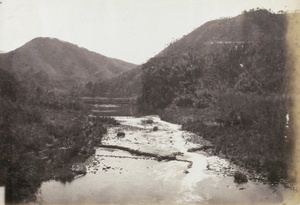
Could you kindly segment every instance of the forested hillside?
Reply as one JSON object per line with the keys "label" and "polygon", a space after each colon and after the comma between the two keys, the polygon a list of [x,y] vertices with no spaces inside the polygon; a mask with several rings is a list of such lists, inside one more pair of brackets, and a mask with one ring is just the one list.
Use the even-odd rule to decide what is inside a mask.
{"label": "forested hillside", "polygon": [[183,128],[198,133],[218,146],[216,152],[221,154],[233,161],[261,173],[270,181],[274,182],[287,177],[287,160],[292,149],[292,140],[290,134],[286,132],[286,125],[287,105],[288,97],[286,87],[289,77],[286,71],[286,14],[273,14],[266,10],[251,10],[233,18],[226,18],[208,22],[176,42],[173,43],[159,54],[142,66],[142,94],[140,100],[143,107],[151,110],[161,115],[164,119],[183,124]]}
{"label": "forested hillside", "polygon": [[209,106],[210,102],[198,102],[199,98],[205,90],[212,94],[217,95],[225,90],[231,90],[235,92],[247,93],[268,94],[273,93],[280,94],[284,93],[285,67],[285,34],[286,28],[284,15],[272,14],[265,10],[247,12],[232,19],[225,19],[212,21],[205,24],[180,40],[172,44],[157,56],[149,60],[143,67],[143,102],[147,104],[154,109],[167,107],[171,102],[179,103],[183,100],[190,101],[185,106],[195,106],[202,107]]}
{"label": "forested hillside", "polygon": [[65,93],[75,92],[77,93],[82,92],[88,82],[94,82],[109,79],[123,72],[128,71],[136,67],[136,65],[119,60],[107,57],[66,42],[57,39],[49,38],[35,38],[21,47],[8,53],[0,54],[0,61],[2,68],[12,72],[18,80],[22,81],[30,89],[37,89],[47,92],[50,90],[54,92]]}

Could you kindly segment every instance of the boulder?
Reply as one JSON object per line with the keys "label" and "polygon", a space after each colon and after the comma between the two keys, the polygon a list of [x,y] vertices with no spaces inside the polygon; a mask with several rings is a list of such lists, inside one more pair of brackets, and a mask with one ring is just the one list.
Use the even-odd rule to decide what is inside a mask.
{"label": "boulder", "polygon": [[151,119],[147,119],[145,120],[141,120],[143,124],[152,124],[154,121]]}
{"label": "boulder", "polygon": [[71,169],[73,173],[78,174],[86,174],[87,170],[85,166],[81,164],[76,164],[71,166],[73,167]]}
{"label": "boulder", "polygon": [[154,123],[153,122],[153,120],[151,119],[147,119],[145,122],[145,123],[150,124]]}
{"label": "boulder", "polygon": [[162,161],[162,157],[159,155],[158,157],[157,155],[157,160],[160,161]]}
{"label": "boulder", "polygon": [[119,137],[125,137],[125,133],[123,132],[118,132],[117,135]]}

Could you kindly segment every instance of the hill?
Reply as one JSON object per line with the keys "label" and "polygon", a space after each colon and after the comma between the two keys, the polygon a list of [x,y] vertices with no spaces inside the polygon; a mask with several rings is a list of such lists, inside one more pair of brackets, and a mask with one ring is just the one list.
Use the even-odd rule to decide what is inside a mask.
{"label": "hill", "polygon": [[77,90],[88,82],[100,80],[105,80],[113,77],[125,71],[128,71],[136,67],[135,65],[119,60],[107,57],[66,42],[51,38],[35,38],[21,47],[15,50],[5,54],[0,54],[1,68],[8,70],[13,73],[19,80],[30,83],[32,87],[38,87],[53,90],[68,91],[72,88]]}
{"label": "hill", "polygon": [[182,124],[184,129],[195,132],[216,145],[215,154],[221,154],[232,161],[260,173],[273,183],[281,179],[287,179],[288,160],[292,151],[292,138],[290,130],[286,130],[287,100],[287,84],[290,77],[286,71],[286,57],[287,49],[285,36],[287,28],[286,14],[275,14],[265,10],[249,10],[233,18],[224,18],[208,22],[169,46],[142,66],[142,93],[139,101],[143,107],[156,113],[166,120]]}
{"label": "hill", "polygon": [[[167,107],[176,97],[184,95],[193,95],[201,94],[206,88],[211,92],[218,92],[223,89],[230,89],[246,93],[252,92],[259,93],[284,93],[285,67],[285,35],[286,27],[284,15],[274,14],[264,10],[245,12],[245,13],[234,18],[216,20],[207,23],[195,30],[178,41],[173,43],[159,54],[142,66],[144,79],[143,96],[143,102],[150,105],[154,109]],[[196,99],[192,99],[193,103],[197,104]]]}
{"label": "hill", "polygon": [[[249,11],[245,11],[240,15],[233,18],[221,18],[217,20],[209,21],[181,39],[171,44],[155,57],[160,57],[186,53],[192,49],[199,49],[199,46],[215,44],[230,44],[231,46],[261,42],[267,40],[282,40],[285,36],[286,26],[285,15],[281,14],[273,14],[266,10],[258,10],[254,11],[253,9]],[[204,49],[208,52],[212,51],[206,48],[201,50],[203,53]]]}

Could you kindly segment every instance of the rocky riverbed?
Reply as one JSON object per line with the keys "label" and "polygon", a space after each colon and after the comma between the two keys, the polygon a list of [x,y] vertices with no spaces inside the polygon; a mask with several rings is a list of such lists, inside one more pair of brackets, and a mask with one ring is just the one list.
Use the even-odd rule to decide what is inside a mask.
{"label": "rocky riverbed", "polygon": [[[272,186],[259,182],[250,181],[239,184],[235,183],[233,175],[237,170],[247,176],[247,171],[242,169],[223,158],[213,155],[211,143],[201,139],[201,144],[194,144],[191,138],[194,134],[181,130],[179,125],[169,123],[161,120],[156,116],[148,116],[143,118],[115,117],[121,125],[108,128],[108,133],[103,137],[101,145],[96,149],[96,153],[85,162],[87,174],[70,183],[64,184],[54,181],[47,182],[42,185],[40,195],[40,202],[53,204],[91,203],[103,204],[112,203],[116,204],[163,203],[173,204],[198,203],[275,203],[281,203],[290,199],[294,191],[284,189],[282,185]],[[202,146],[207,146],[206,153],[202,150],[193,152],[187,152]],[[126,134],[118,136],[120,132]]]}

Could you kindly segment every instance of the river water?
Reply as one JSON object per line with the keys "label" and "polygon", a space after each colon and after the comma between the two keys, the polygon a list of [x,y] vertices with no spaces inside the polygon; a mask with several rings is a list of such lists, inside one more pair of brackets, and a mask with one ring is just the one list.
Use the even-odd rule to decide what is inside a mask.
{"label": "river water", "polygon": [[[247,171],[231,164],[225,159],[201,151],[197,152],[186,152],[190,148],[200,147],[188,140],[194,134],[180,130],[181,126],[163,121],[158,116],[134,117],[129,117],[136,108],[128,109],[128,105],[109,104],[108,101],[104,104],[92,104],[92,114],[97,115],[116,115],[122,106],[123,117],[114,116],[122,125],[109,128],[102,141],[102,144],[123,146],[145,152],[163,155],[178,153],[177,159],[194,162],[191,167],[187,161],[158,161],[154,158],[143,156],[135,156],[125,151],[98,147],[95,154],[86,161],[87,174],[69,183],[63,183],[56,181],[49,181],[42,184],[38,194],[38,203],[43,204],[222,204],[226,203],[233,204],[251,204],[256,203],[280,204],[288,201],[295,195],[293,191],[285,189],[281,185],[273,186],[259,182],[250,181],[244,184],[235,184],[232,174],[237,170],[244,172]],[[116,137],[119,131],[125,132],[125,137]],[[144,122],[150,119],[154,122],[151,125]],[[203,145],[210,144],[203,139]],[[157,127],[158,131],[153,131],[153,127]]]}
{"label": "river water", "polygon": [[[178,159],[193,161],[192,167],[188,167],[189,163],[182,161],[158,161],[154,158],[142,156],[134,156],[127,152],[115,149],[97,148],[95,155],[86,161],[86,165],[88,172],[85,176],[80,177],[69,183],[63,183],[56,181],[50,181],[43,183],[39,192],[39,201],[43,204],[198,204],[235,203],[239,204],[244,203],[262,203],[277,204],[287,200],[294,193],[290,190],[285,189],[281,186],[273,187],[264,183],[250,181],[247,183],[239,185],[235,183],[231,173],[239,167],[233,166],[226,160],[216,156],[212,156],[202,151],[193,153],[187,152],[187,148],[199,147],[188,140],[192,133],[187,132],[180,130],[180,126],[163,121],[156,116],[149,116],[143,118],[117,117],[115,118],[121,122],[120,126],[109,128],[107,135],[103,138],[103,144],[116,145],[128,147],[142,151],[165,155],[177,152],[182,152]],[[125,138],[120,138],[115,135],[120,131],[125,132]],[[152,119],[154,122],[150,125],[142,122],[147,119]],[[158,127],[158,131],[153,131],[154,126]]]}
{"label": "river water", "polygon": [[132,101],[128,98],[115,98],[97,97],[93,98],[89,97],[82,97],[81,99],[85,104],[90,105],[91,112],[95,115],[106,116],[133,116],[137,114],[139,114],[137,105],[129,102]]}

